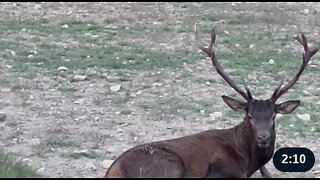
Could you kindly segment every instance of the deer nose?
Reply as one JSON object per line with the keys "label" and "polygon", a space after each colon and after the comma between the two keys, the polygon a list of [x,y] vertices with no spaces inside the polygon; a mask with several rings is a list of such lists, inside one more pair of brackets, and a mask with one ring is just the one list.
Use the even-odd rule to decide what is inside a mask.
{"label": "deer nose", "polygon": [[258,140],[261,141],[265,141],[263,142],[268,141],[269,141],[271,137],[270,133],[268,132],[260,132],[256,135],[258,135]]}

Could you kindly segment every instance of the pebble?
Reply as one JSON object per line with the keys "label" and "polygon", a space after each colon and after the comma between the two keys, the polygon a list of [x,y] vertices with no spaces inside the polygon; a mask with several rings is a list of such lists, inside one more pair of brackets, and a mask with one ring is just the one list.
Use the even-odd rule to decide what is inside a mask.
{"label": "pebble", "polygon": [[296,116],[300,119],[304,121],[310,121],[310,115],[306,113],[307,114],[297,114]]}
{"label": "pebble", "polygon": [[86,163],[86,164],[84,168],[85,169],[89,169],[95,171],[96,170],[96,166],[91,162],[90,162]]}
{"label": "pebble", "polygon": [[62,67],[58,67],[57,70],[60,71],[67,71],[69,69],[67,67],[61,66]]}
{"label": "pebble", "polygon": [[82,81],[86,80],[87,76],[77,75],[76,74],[73,78],[73,81]]}
{"label": "pebble", "polygon": [[116,92],[120,91],[121,87],[120,83],[119,85],[118,83],[117,85],[111,86],[110,89],[112,92]]}

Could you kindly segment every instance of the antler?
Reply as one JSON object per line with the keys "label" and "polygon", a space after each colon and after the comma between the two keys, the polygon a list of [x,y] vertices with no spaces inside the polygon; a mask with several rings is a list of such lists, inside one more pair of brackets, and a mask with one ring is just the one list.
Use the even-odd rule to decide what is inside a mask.
{"label": "antler", "polygon": [[252,100],[253,99],[251,95],[250,91],[246,84],[244,85],[246,92],[244,91],[238,86],[235,83],[224,71],[217,59],[214,49],[214,46],[216,38],[216,34],[215,27],[212,29],[211,36],[211,41],[209,47],[207,48],[204,47],[199,45],[199,43],[197,35],[197,25],[196,23],[194,27],[195,35],[195,41],[197,45],[203,52],[207,53],[210,58],[211,58],[213,65],[214,66],[216,70],[227,83],[242,96],[248,101]]}
{"label": "antler", "polygon": [[309,49],[308,44],[306,38],[302,32],[301,34],[301,38],[298,36],[294,38],[304,47],[304,51],[302,60],[302,64],[301,64],[299,69],[293,78],[289,81],[287,85],[282,88],[281,87],[283,83],[284,80],[284,76],[282,79],[279,85],[278,86],[275,90],[271,98],[272,102],[276,102],[278,98],[290,89],[297,81],[312,57],[314,55],[319,51],[319,48],[312,50]]}

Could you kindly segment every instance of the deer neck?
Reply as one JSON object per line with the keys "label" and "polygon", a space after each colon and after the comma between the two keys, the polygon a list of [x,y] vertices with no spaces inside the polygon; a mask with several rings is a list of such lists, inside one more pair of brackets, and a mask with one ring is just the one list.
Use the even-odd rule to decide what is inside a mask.
{"label": "deer neck", "polygon": [[254,143],[256,147],[257,145],[257,144],[254,138],[254,136],[253,131],[252,131],[250,122],[248,120],[244,119],[240,124],[235,127],[234,132],[234,138],[236,142],[237,147],[242,147],[239,149],[243,149],[246,152],[251,152],[251,147]]}
{"label": "deer neck", "polygon": [[269,147],[267,148],[259,148],[255,138],[255,136],[250,123],[249,120],[244,119],[242,123],[235,127],[235,134],[234,132],[235,137],[234,137],[237,144],[237,147],[241,147],[242,151],[243,154],[248,157],[249,161],[249,170],[250,174],[254,173],[255,171],[268,162],[272,157],[274,150],[275,142],[275,138],[276,136],[274,126],[273,127],[273,131],[271,134],[271,143]]}

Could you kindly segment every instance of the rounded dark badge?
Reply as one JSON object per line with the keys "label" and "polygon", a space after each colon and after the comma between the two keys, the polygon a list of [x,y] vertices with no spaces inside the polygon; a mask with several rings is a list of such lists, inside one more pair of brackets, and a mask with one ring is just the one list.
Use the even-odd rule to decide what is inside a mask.
{"label": "rounded dark badge", "polygon": [[308,171],[314,166],[315,162],[315,157],[312,151],[306,148],[298,147],[291,148],[285,147],[287,148],[281,148],[276,151],[273,157],[273,161],[274,165],[279,171],[286,172],[304,172]]}

